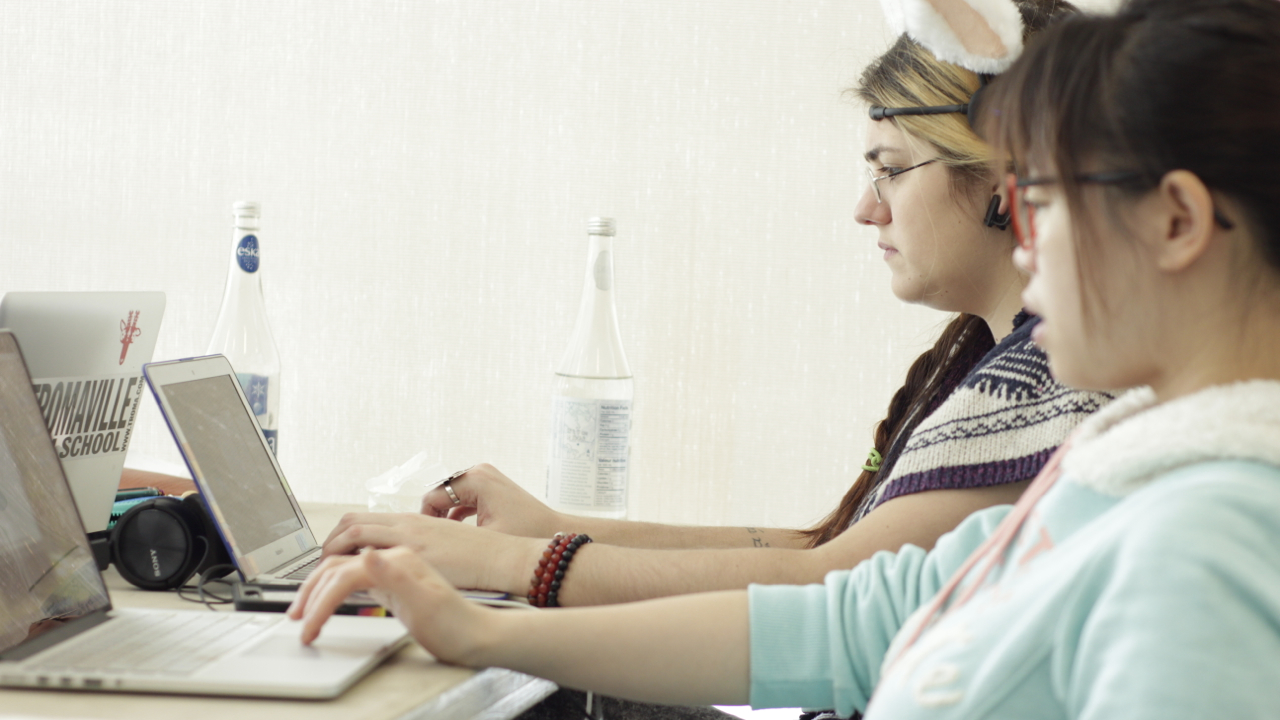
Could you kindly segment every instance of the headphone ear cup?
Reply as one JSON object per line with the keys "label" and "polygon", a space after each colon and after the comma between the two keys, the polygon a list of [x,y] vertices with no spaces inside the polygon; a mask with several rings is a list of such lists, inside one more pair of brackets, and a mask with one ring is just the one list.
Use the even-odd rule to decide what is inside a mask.
{"label": "headphone ear cup", "polygon": [[167,590],[181,587],[194,573],[197,565],[205,554],[203,543],[197,542],[197,533],[202,532],[198,521],[177,497],[159,497],[139,504],[129,509],[117,522],[111,532],[110,541],[112,561],[123,578],[135,586],[149,590]]}
{"label": "headphone ear cup", "polygon": [[203,558],[194,569],[193,573],[204,575],[206,570],[217,567],[226,568],[221,572],[217,572],[204,578],[220,577],[234,570],[233,562],[213,521],[205,501],[199,493],[191,493],[182,499],[182,504],[192,520],[196,535],[204,539]]}

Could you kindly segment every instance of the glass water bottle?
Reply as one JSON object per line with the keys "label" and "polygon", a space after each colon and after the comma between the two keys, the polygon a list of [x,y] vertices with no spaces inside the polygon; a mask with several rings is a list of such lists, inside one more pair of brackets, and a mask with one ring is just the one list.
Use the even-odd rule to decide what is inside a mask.
{"label": "glass water bottle", "polygon": [[242,202],[233,204],[234,226],[232,255],[222,304],[208,348],[208,354],[220,353],[226,356],[234,369],[266,439],[274,453],[278,454],[278,424],[281,368],[278,350],[267,320],[262,290],[261,243],[258,234],[260,214],[259,202]]}
{"label": "glass water bottle", "polygon": [[634,392],[632,375],[622,345],[615,308],[613,247],[615,231],[614,219],[596,217],[588,221],[589,248],[581,301],[573,333],[555,374],[552,403],[547,489],[548,500],[553,507],[569,513],[621,519],[627,515],[631,423]]}

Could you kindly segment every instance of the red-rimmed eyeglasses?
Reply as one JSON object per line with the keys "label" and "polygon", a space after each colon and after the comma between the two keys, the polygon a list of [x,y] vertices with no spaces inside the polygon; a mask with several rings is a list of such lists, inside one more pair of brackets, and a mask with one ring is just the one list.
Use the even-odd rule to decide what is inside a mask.
{"label": "red-rimmed eyeglasses", "polygon": [[[1005,181],[1011,204],[1011,213],[1015,237],[1022,248],[1031,248],[1036,239],[1035,218],[1035,205],[1026,201],[1026,190],[1031,187],[1053,184],[1059,182],[1059,178],[1029,178],[1019,179],[1016,175],[1010,174]],[[1143,178],[1143,174],[1136,171],[1115,171],[1076,175],[1072,179],[1078,184],[1120,184],[1138,181]],[[1213,214],[1215,222],[1224,229],[1229,230],[1235,226],[1215,208]]]}

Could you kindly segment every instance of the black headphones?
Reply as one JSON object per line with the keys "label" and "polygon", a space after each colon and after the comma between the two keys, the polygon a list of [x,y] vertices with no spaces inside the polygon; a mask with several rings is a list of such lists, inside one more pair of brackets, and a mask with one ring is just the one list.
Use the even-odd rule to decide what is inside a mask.
{"label": "black headphones", "polygon": [[200,495],[193,493],[182,499],[164,496],[146,500],[130,508],[109,532],[109,558],[123,578],[137,587],[148,590],[168,590],[181,587],[193,576],[216,566],[225,566],[230,572],[231,560],[213,523],[206,505]]}

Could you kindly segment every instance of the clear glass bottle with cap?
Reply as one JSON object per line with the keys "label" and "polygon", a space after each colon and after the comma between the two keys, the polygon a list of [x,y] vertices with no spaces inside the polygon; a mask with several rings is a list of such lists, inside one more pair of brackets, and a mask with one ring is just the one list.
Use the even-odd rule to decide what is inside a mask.
{"label": "clear glass bottle with cap", "polygon": [[223,354],[228,358],[255,413],[260,426],[273,451],[278,454],[278,428],[281,366],[277,347],[268,323],[262,290],[261,245],[259,235],[260,203],[241,201],[233,204],[234,225],[232,254],[221,308],[207,350],[208,354]]}
{"label": "clear glass bottle with cap", "polygon": [[581,301],[576,322],[569,344],[556,370],[553,390],[547,486],[547,498],[552,506],[567,513],[621,519],[627,515],[632,409],[634,394],[633,378],[621,341],[614,299],[614,268],[613,251],[615,224],[612,218],[595,217],[588,221],[589,248]]}

